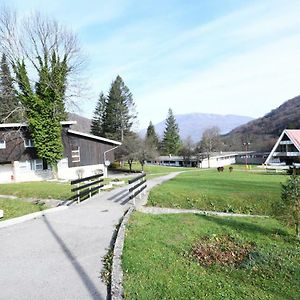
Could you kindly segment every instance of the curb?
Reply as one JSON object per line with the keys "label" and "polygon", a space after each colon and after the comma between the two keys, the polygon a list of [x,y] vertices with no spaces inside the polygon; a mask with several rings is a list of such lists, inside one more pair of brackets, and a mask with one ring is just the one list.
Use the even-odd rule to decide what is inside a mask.
{"label": "curb", "polygon": [[28,221],[45,215],[51,213],[64,210],[70,208],[67,206],[60,206],[58,207],[57,207],[49,209],[42,211],[29,214],[23,216],[10,219],[4,221],[0,221],[0,228],[3,228]]}
{"label": "curb", "polygon": [[171,208],[151,207],[146,207],[142,206],[144,207],[139,207],[138,206],[137,211],[148,214],[179,214],[188,213],[204,215],[212,216],[233,217],[240,217],[261,218],[267,218],[270,216],[264,215],[254,215],[248,214],[234,213],[230,213],[214,211],[208,211],[193,209],[181,209]]}
{"label": "curb", "polygon": [[124,299],[123,281],[122,258],[123,249],[125,237],[125,227],[127,224],[131,215],[134,210],[134,207],[131,207],[125,214],[122,221],[117,234],[116,240],[114,245],[113,256],[112,268],[111,279],[111,300],[120,300]]}

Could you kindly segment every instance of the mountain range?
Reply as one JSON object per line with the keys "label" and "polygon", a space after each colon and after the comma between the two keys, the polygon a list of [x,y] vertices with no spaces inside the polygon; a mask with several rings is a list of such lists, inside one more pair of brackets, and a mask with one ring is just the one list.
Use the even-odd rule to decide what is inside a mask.
{"label": "mountain range", "polygon": [[[205,129],[215,126],[219,127],[221,134],[225,134],[240,125],[244,124],[253,119],[253,118],[245,116],[231,115],[205,114],[206,113],[191,113],[187,114],[183,114],[175,115],[176,120],[179,127],[180,135],[182,140],[185,140],[189,135],[194,142],[199,142]],[[154,125],[156,133],[162,138],[165,127],[165,121],[163,121]],[[144,136],[146,132],[146,128],[140,131],[140,135]]]}
{"label": "mountain range", "polygon": [[[181,137],[183,140],[189,136],[196,142],[200,141],[204,130],[210,127],[215,126],[219,127],[222,135],[222,140],[224,144],[224,150],[228,151],[235,150],[241,150],[245,142],[250,143],[250,150],[265,151],[270,151],[281,133],[285,129],[300,129],[300,95],[287,101],[261,118],[255,119],[249,117],[233,115],[224,115],[197,113],[174,115],[179,126]],[[89,133],[90,129],[91,120],[73,113],[69,113],[69,119],[77,121],[77,124],[72,129],[84,132]],[[158,134],[161,138],[165,127],[165,120],[153,126]],[[146,129],[140,130],[140,135],[145,136]]]}

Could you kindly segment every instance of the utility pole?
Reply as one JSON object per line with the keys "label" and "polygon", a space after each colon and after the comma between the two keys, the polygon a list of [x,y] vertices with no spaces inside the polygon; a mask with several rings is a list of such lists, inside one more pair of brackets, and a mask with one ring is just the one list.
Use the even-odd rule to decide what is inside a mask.
{"label": "utility pole", "polygon": [[244,142],[243,144],[245,147],[245,153],[246,151],[245,156],[245,168],[248,169],[248,159],[247,161],[248,157],[247,153],[248,151],[248,147],[250,146],[250,142]]}

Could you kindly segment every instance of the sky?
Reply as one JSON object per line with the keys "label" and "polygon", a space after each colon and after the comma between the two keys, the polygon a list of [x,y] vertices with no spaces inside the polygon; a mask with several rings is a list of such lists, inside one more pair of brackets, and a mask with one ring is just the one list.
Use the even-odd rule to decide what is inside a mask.
{"label": "sky", "polygon": [[23,14],[37,10],[55,19],[77,33],[85,56],[88,62],[85,72],[87,91],[78,101],[80,110],[75,112],[91,119],[100,91],[107,93],[113,80],[120,75],[132,93],[137,109],[140,128],[146,128],[150,121],[157,123],[165,119],[169,108],[176,114],[194,113],[234,114],[255,117],[260,117],[277,107],[285,101],[300,94],[300,0],[294,0],[167,0],[163,1],[149,0],[90,0],[86,1],[70,0],[8,0],[0,0],[0,4],[8,5]]}

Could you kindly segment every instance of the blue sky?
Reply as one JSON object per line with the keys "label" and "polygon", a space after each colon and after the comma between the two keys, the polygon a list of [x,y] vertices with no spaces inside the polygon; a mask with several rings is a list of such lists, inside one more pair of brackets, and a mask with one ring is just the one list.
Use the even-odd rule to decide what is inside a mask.
{"label": "blue sky", "polygon": [[[250,0],[196,0],[182,1],[177,0],[155,1],[118,0],[104,1],[100,0],[76,1],[10,0],[9,5],[24,14],[36,9],[53,17],[78,33],[84,52],[88,58],[88,67],[85,74],[88,88],[84,97],[78,100],[81,115],[91,117],[100,91],[107,92],[112,81],[119,73],[133,94],[139,116],[139,128],[146,127],[151,119],[155,124],[165,118],[169,107],[177,114],[196,112],[224,114],[236,114],[257,117],[261,116],[278,106],[284,101],[300,94],[300,0]],[[9,2],[0,0],[0,4]]]}

